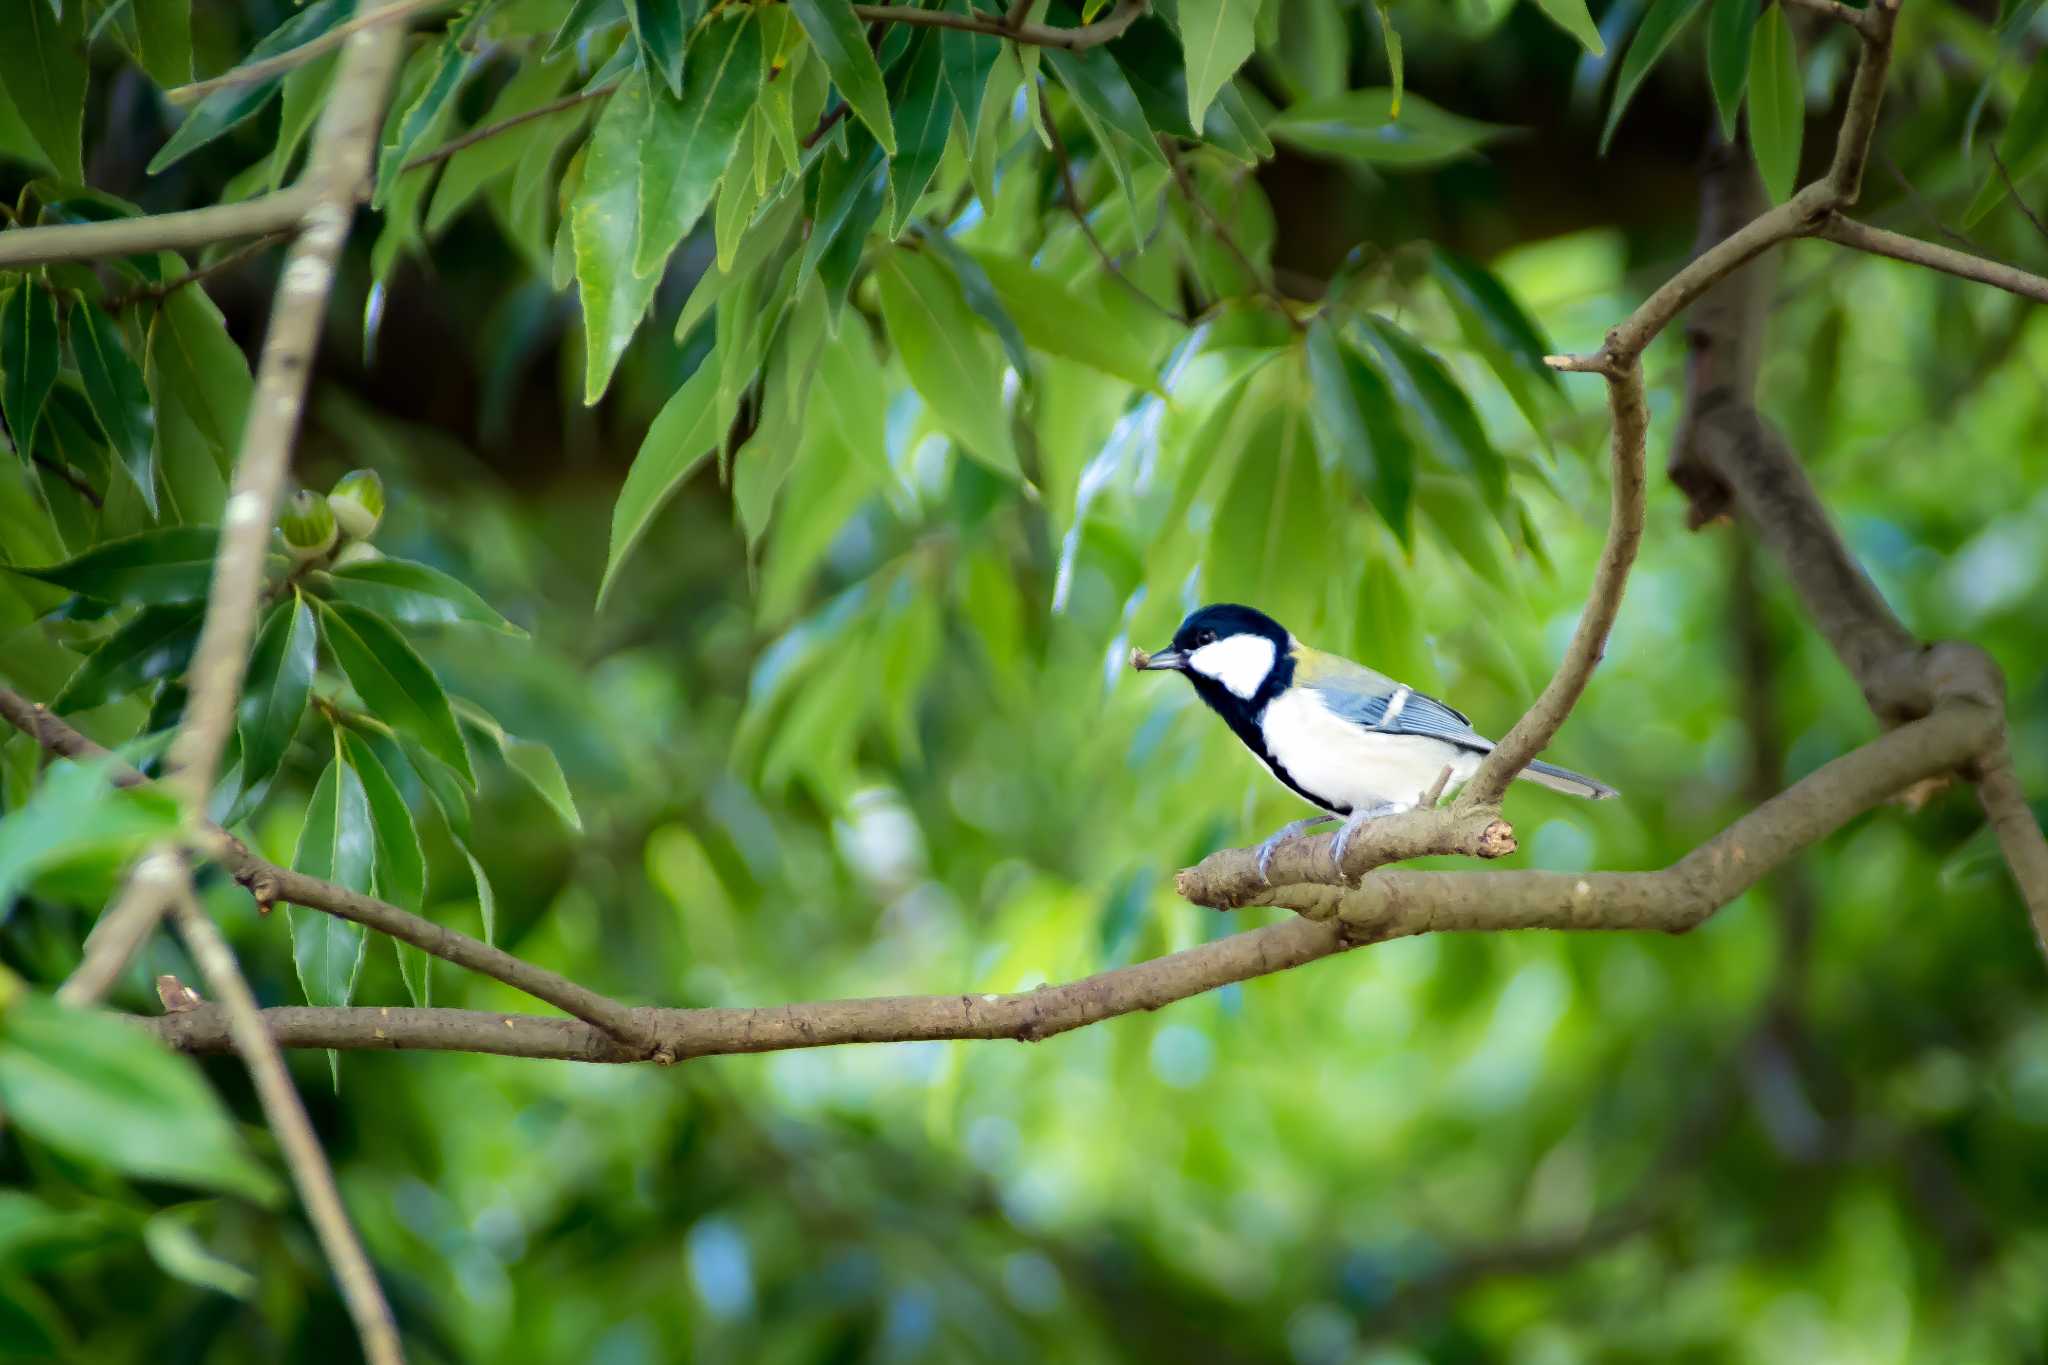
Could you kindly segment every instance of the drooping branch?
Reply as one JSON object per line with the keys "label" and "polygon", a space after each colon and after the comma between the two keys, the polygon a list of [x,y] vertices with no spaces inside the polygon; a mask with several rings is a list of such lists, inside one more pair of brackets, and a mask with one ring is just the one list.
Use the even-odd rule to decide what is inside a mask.
{"label": "drooping branch", "polygon": [[1986,284],[2040,303],[2048,303],[2048,278],[1966,252],[1871,226],[1832,212],[1810,234],[1838,244]]}
{"label": "drooping branch", "polygon": [[[1982,749],[1997,725],[1996,713],[1970,692],[1958,692],[1928,717],[1892,731],[1824,766],[1666,869],[1652,872],[1574,874],[1537,871],[1423,873],[1383,869],[1352,890],[1303,884],[1266,887],[1256,902],[1296,910],[1299,917],[1061,985],[1005,994],[971,993],[827,1001],[758,1008],[637,1009],[634,1022],[657,1044],[653,1055],[576,1021],[451,1009],[280,1007],[263,1013],[281,1047],[456,1050],[522,1057],[609,1063],[783,1050],[852,1043],[979,1039],[1036,1041],[1120,1015],[1152,1009],[1235,982],[1282,971],[1369,943],[1430,932],[1529,929],[1686,931],[1799,851],[1915,781],[1950,769]],[[226,1051],[234,1045],[219,1007],[208,1005],[145,1022],[173,1045],[200,1052]],[[1182,895],[1193,890],[1193,871],[1182,874]]]}

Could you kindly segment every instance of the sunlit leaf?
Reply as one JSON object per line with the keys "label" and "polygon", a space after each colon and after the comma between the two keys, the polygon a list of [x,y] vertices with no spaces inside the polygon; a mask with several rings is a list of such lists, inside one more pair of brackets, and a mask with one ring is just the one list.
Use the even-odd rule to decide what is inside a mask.
{"label": "sunlit leaf", "polygon": [[1774,4],[1756,23],[1752,37],[1751,71],[1748,86],[1749,134],[1761,179],[1774,201],[1783,202],[1791,197],[1798,174],[1804,119],[1804,97],[1795,38],[1782,6]]}
{"label": "sunlit leaf", "polygon": [[1454,114],[1410,92],[1401,100],[1399,117],[1394,117],[1392,90],[1381,87],[1360,89],[1297,103],[1268,122],[1266,130],[1275,140],[1307,151],[1352,158],[1371,165],[1386,167],[1421,167],[1457,159],[1509,130]]}
{"label": "sunlit leaf", "polygon": [[1475,481],[1486,505],[1500,511],[1506,507],[1506,463],[1491,442],[1472,403],[1439,360],[1395,325],[1383,319],[1370,316],[1361,320],[1361,329],[1402,404],[1428,435],[1427,453]]}
{"label": "sunlit leaf", "polygon": [[613,371],[650,304],[659,281],[658,271],[641,276],[633,269],[637,241],[641,147],[650,116],[651,98],[644,76],[628,75],[606,103],[591,137],[581,181],[568,215],[575,269],[583,310],[585,337],[585,403],[595,403],[608,388]]}
{"label": "sunlit leaf", "polygon": [[1058,278],[1019,258],[982,254],[975,258],[985,272],[1003,306],[1029,344],[1049,354],[1059,355],[1124,379],[1137,386],[1158,391],[1158,377],[1132,339],[1098,303],[1066,288]]}
{"label": "sunlit leaf", "polygon": [[341,670],[369,709],[382,721],[418,742],[426,751],[445,764],[473,788],[474,780],[468,756],[442,687],[424,661],[387,621],[369,610],[344,602],[320,604],[318,615],[322,635]]}
{"label": "sunlit leaf", "polygon": [[715,354],[706,357],[694,374],[666,402],[643,440],[614,507],[609,550],[598,594],[598,605],[601,609],[622,566],[656,514],[686,478],[715,449],[722,434],[717,422],[716,402],[720,368]]}
{"label": "sunlit leaf", "polygon": [[1178,8],[1181,41],[1186,63],[1189,119],[1193,127],[1201,128],[1208,107],[1220,87],[1228,81],[1251,54],[1254,44],[1254,26],[1261,0],[1181,0]]}
{"label": "sunlit leaf", "polygon": [[1483,356],[1538,435],[1543,435],[1546,407],[1560,392],[1555,372],[1543,360],[1550,349],[1536,325],[1497,278],[1478,263],[1438,245],[1431,251],[1431,273],[1451,303],[1466,341]]}
{"label": "sunlit leaf", "polygon": [[1585,0],[1536,0],[1538,7],[1550,18],[1581,44],[1588,53],[1597,57],[1605,54],[1605,45],[1591,17]]}
{"label": "sunlit leaf", "polygon": [[1415,453],[1387,382],[1364,356],[1340,339],[1325,319],[1311,324],[1306,339],[1308,372],[1311,381],[1313,430],[1319,443],[1334,454],[1338,467],[1346,471],[1405,545],[1411,537],[1410,509]]}
{"label": "sunlit leaf", "polygon": [[386,556],[307,575],[308,586],[321,595],[368,609],[394,622],[410,626],[474,624],[522,638],[526,633],[501,615],[469,587],[445,573],[424,564]]}
{"label": "sunlit leaf", "polygon": [[889,104],[880,69],[868,45],[864,24],[855,14],[850,0],[790,0],[790,6],[825,65],[840,94],[887,154],[894,156],[896,148]]}
{"label": "sunlit leaf", "polygon": [[888,233],[892,238],[901,234],[940,165],[950,137],[955,106],[951,88],[944,79],[944,61],[941,37],[936,30],[918,39],[910,59],[900,68],[901,76],[892,82],[892,105],[898,151],[890,166],[895,206]]}
{"label": "sunlit leaf", "polygon": [[142,1230],[143,1243],[159,1269],[179,1280],[239,1299],[251,1299],[258,1287],[257,1277],[249,1270],[213,1252],[202,1241],[194,1224],[200,1206],[189,1205],[161,1210],[145,1220]]}
{"label": "sunlit leaf", "polygon": [[681,94],[685,83],[686,46],[690,27],[702,11],[704,0],[623,0],[646,69],[659,75],[671,97]]}
{"label": "sunlit leaf", "polygon": [[148,788],[120,789],[110,779],[111,760],[52,763],[27,800],[0,818],[0,918],[4,918],[21,888],[43,871],[82,858],[99,857],[122,862],[147,845],[175,832],[178,821],[178,803],[167,794]]}
{"label": "sunlit leaf", "polygon": [[[213,92],[188,113],[146,168],[153,176],[257,114],[275,96],[283,80],[282,74],[265,79],[234,84]],[[350,0],[316,0],[294,14],[253,47],[237,65],[247,65],[309,43],[348,17],[354,7]]]}
{"label": "sunlit leaf", "polygon": [[1599,143],[1603,156],[1622,116],[1640,85],[1664,53],[1699,11],[1706,0],[1655,0],[1626,50]]}
{"label": "sunlit leaf", "polygon": [[971,455],[998,471],[1014,475],[1018,471],[997,362],[982,337],[957,286],[927,254],[892,249],[875,266],[882,308],[890,337],[914,385],[940,425]]}
{"label": "sunlit leaf", "polygon": [[1320,586],[1299,571],[1299,548],[1314,541],[1328,516],[1328,499],[1309,438],[1307,416],[1297,404],[1283,403],[1268,410],[1250,436],[1251,453],[1237,462],[1235,472],[1218,503],[1202,571],[1205,591],[1212,599],[1256,603],[1286,619],[1300,619],[1321,597]]}
{"label": "sunlit leaf", "polygon": [[742,9],[734,19],[713,18],[692,40],[682,72],[680,96],[657,90],[641,151],[638,241],[633,269],[644,275],[658,270],[710,203],[759,93],[762,73],[762,27]]}
{"label": "sunlit leaf", "polygon": [[584,826],[558,759],[547,745],[535,741],[508,736],[502,751],[506,761],[557,814],[570,829],[580,832]]}

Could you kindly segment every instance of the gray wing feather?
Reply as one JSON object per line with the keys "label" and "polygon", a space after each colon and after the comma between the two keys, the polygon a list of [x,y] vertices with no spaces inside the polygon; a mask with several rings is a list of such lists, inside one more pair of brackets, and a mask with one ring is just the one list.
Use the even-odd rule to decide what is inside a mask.
{"label": "gray wing feather", "polygon": [[1390,724],[1386,716],[1395,697],[1401,695],[1400,685],[1361,667],[1357,676],[1332,676],[1299,683],[1315,692],[1326,707],[1334,713],[1361,726],[1390,733],[1434,737],[1480,752],[1490,751],[1494,744],[1475,732],[1466,716],[1435,698],[1410,689]]}

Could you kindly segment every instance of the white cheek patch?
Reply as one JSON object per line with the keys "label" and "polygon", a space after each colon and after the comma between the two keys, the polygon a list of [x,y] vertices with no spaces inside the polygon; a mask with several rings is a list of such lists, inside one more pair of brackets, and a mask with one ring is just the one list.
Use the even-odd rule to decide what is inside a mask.
{"label": "white cheek patch", "polygon": [[1276,649],[1272,640],[1257,634],[1239,634],[1200,647],[1189,656],[1189,665],[1196,671],[1217,681],[1239,698],[1248,700],[1259,688],[1273,669],[1276,659]]}

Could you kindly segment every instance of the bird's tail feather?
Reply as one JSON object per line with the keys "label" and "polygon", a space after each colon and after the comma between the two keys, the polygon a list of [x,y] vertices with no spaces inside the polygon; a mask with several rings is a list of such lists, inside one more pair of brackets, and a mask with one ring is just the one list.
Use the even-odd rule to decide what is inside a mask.
{"label": "bird's tail feather", "polygon": [[1555,791],[1595,800],[1615,797],[1619,794],[1615,789],[1592,778],[1540,760],[1532,760],[1527,767],[1517,775],[1519,779],[1531,781]]}

